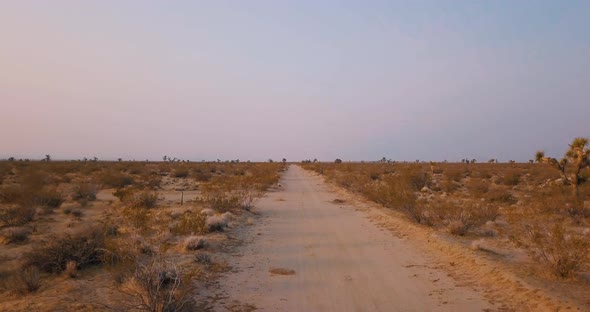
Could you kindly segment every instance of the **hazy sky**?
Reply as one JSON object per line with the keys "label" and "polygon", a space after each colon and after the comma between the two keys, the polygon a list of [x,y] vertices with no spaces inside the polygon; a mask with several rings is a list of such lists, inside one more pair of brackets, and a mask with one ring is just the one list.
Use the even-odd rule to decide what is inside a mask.
{"label": "hazy sky", "polygon": [[55,158],[98,157],[102,159],[160,159],[164,155],[193,159],[280,159],[378,159],[384,156],[395,159],[456,160],[467,157],[484,161],[490,158],[529,160],[537,149],[545,149],[549,155],[562,155],[572,137],[590,135],[590,1],[166,1],[8,1],[0,1],[0,159],[10,156],[40,158],[49,153]]}

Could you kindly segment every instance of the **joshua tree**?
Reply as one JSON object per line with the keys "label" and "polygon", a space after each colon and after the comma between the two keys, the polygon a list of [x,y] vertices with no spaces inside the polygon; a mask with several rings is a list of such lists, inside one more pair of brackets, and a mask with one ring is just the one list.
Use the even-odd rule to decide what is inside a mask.
{"label": "joshua tree", "polygon": [[162,158],[165,163],[168,159],[169,158],[165,155],[166,156],[162,156],[164,157]]}
{"label": "joshua tree", "polygon": [[282,159],[283,164],[285,164],[287,161],[287,159],[285,158]]}
{"label": "joshua tree", "polygon": [[51,161],[51,157],[48,153],[47,155],[45,155],[44,161],[48,162]]}
{"label": "joshua tree", "polygon": [[[572,184],[574,193],[577,197],[578,193],[578,186],[584,181],[580,174],[583,169],[590,166],[590,149],[588,146],[589,142],[588,138],[578,137],[573,140],[571,144],[569,144],[569,150],[566,152],[564,157],[559,161],[554,158],[546,157],[543,151],[537,151],[536,156],[536,161],[549,164],[558,169],[562,174],[564,178],[564,184]],[[571,176],[571,182],[566,173],[566,167],[568,163],[572,164],[574,172]]]}

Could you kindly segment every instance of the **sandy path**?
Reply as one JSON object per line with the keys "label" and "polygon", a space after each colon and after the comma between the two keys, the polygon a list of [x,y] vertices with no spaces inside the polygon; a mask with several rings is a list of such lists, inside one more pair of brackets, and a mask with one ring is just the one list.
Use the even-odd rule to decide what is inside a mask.
{"label": "sandy path", "polygon": [[[257,210],[262,216],[262,221],[251,230],[245,239],[249,242],[239,249],[240,257],[232,264],[238,272],[224,276],[220,282],[228,298],[222,310],[250,305],[264,311],[480,311],[494,308],[481,294],[466,286],[460,286],[444,272],[434,265],[435,261],[412,246],[410,241],[398,238],[370,222],[364,213],[347,204],[336,204],[332,202],[337,197],[321,179],[292,164],[283,177],[281,191],[271,193],[257,204]],[[274,268],[282,268],[295,271],[294,275],[279,275],[268,272]]]}

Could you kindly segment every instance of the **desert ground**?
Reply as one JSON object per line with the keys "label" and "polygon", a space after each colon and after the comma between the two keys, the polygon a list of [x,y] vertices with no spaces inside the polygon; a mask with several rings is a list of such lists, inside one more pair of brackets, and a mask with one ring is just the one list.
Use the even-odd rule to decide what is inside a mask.
{"label": "desert ground", "polygon": [[197,163],[171,162],[98,162],[94,161],[52,162],[0,161],[1,188],[0,309],[4,311],[438,311],[585,311],[590,309],[590,281],[588,277],[589,187],[581,182],[573,196],[571,185],[564,185],[561,173],[545,163],[417,163],[375,162],[370,163],[272,162],[261,163],[227,162]]}

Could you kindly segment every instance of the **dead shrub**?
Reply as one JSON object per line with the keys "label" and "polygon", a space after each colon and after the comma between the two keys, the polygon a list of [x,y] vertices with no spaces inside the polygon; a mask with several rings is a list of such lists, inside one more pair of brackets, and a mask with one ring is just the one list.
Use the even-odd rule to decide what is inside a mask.
{"label": "dead shrub", "polygon": [[451,165],[447,165],[449,166],[444,169],[444,175],[449,181],[462,182],[460,181],[468,175],[469,175],[469,169],[464,167],[463,165],[457,166]]}
{"label": "dead shrub", "polygon": [[92,228],[76,234],[68,233],[58,237],[54,235],[34,246],[32,250],[23,255],[25,266],[34,266],[45,272],[52,273],[60,273],[65,270],[68,262],[73,261],[77,263],[78,268],[82,268],[103,263],[105,251],[105,238],[103,232],[95,228]]}
{"label": "dead shrub", "polygon": [[150,227],[151,223],[151,215],[149,210],[147,209],[131,207],[128,207],[123,210],[123,215],[127,220],[129,222],[136,228],[142,230],[146,230]]}
{"label": "dead shrub", "polygon": [[484,197],[488,202],[498,204],[504,204],[509,205],[516,204],[518,201],[509,191],[501,189],[496,189],[494,190],[490,190],[486,193]]}
{"label": "dead shrub", "polygon": [[80,201],[84,200],[88,201],[92,201],[96,200],[96,197],[99,190],[99,188],[96,184],[89,182],[86,182],[78,184],[74,187],[74,191],[72,196],[74,200]]}
{"label": "dead shrub", "polygon": [[439,183],[440,185],[440,189],[445,192],[447,193],[451,193],[457,190],[461,187],[461,184],[460,183],[448,178],[443,178],[441,182]]}
{"label": "dead shrub", "polygon": [[206,253],[197,253],[195,256],[195,262],[205,266],[209,266],[213,264],[213,261],[210,255]]}
{"label": "dead shrub", "polygon": [[76,262],[74,261],[68,261],[66,264],[66,266],[64,272],[65,275],[71,278],[75,278],[78,277],[78,266]]}
{"label": "dead shrub", "polygon": [[161,187],[162,179],[160,176],[150,176],[145,184],[148,188],[153,189],[157,189]]}
{"label": "dead shrub", "polygon": [[116,197],[122,202],[130,202],[133,198],[134,195],[136,191],[136,189],[132,188],[120,188],[116,190],[111,194]]}
{"label": "dead shrub", "polygon": [[575,272],[584,268],[588,263],[590,252],[590,242],[587,237],[574,233],[568,233],[562,223],[556,223],[551,226],[546,224],[530,224],[525,226],[523,230],[523,235],[514,238],[518,244],[526,250],[532,258],[548,265],[557,276],[564,278],[572,276]]}
{"label": "dead shrub", "polygon": [[132,177],[124,173],[118,172],[109,171],[104,173],[100,175],[99,180],[102,185],[107,188],[122,188],[129,185],[133,185],[134,181]]}
{"label": "dead shrub", "polygon": [[136,208],[140,208],[149,209],[156,207],[159,197],[157,192],[147,191],[145,191],[140,193],[133,196],[132,203],[132,207]]}
{"label": "dead shrub", "polygon": [[20,185],[13,185],[5,186],[0,189],[0,202],[11,204],[35,206],[41,206],[49,208],[58,208],[65,200],[63,195],[53,187],[44,187],[32,181],[27,181],[28,184]]}
{"label": "dead shrub", "polygon": [[235,210],[241,206],[241,198],[237,194],[225,193],[218,193],[216,194],[208,194],[204,197],[200,198],[200,201],[204,203],[209,207],[217,211],[222,212],[226,212]]}
{"label": "dead shrub", "polygon": [[189,175],[189,170],[186,168],[178,168],[174,170],[173,175],[176,178],[187,178]]}
{"label": "dead shrub", "polygon": [[0,203],[11,204],[17,203],[21,202],[24,194],[21,186],[15,184],[11,184],[9,185],[5,185],[0,188]]}
{"label": "dead shrub", "polygon": [[187,212],[181,216],[179,221],[171,226],[170,231],[175,234],[179,235],[183,235],[192,234],[190,235],[199,234],[205,234],[208,232],[207,217],[206,215],[199,212]]}
{"label": "dead shrub", "polygon": [[225,214],[219,215],[208,216],[206,219],[206,223],[208,231],[209,232],[222,232],[228,224],[228,215]]}
{"label": "dead shrub", "polygon": [[6,206],[0,207],[0,224],[3,226],[20,226],[31,222],[34,218],[36,214],[36,209],[31,206],[9,205],[11,206]]}
{"label": "dead shrub", "polygon": [[519,184],[521,179],[521,174],[517,172],[509,172],[502,178],[500,182],[508,186],[515,186]]}
{"label": "dead shrub", "polygon": [[58,191],[54,188],[47,189],[43,189],[34,195],[34,201],[39,205],[44,207],[53,208],[59,208],[65,200],[64,196]]}
{"label": "dead shrub", "polygon": [[37,291],[41,285],[41,277],[39,269],[35,267],[29,266],[19,269],[11,278],[10,283],[12,284],[7,288],[10,288],[17,293],[22,294],[32,293]]}
{"label": "dead shrub", "polygon": [[201,169],[196,169],[193,175],[194,179],[198,182],[205,182],[209,181],[212,177],[213,176],[211,173]]}
{"label": "dead shrub", "polygon": [[12,227],[3,229],[0,235],[4,244],[8,244],[19,243],[25,242],[28,238],[32,231],[29,227]]}
{"label": "dead shrub", "polygon": [[183,246],[185,250],[190,251],[199,250],[204,248],[207,246],[207,242],[205,238],[201,236],[190,236],[185,239],[183,243]]}
{"label": "dead shrub", "polygon": [[497,207],[492,205],[481,205],[469,203],[460,203],[456,204],[450,203],[443,203],[438,205],[437,213],[439,214],[440,218],[447,227],[451,234],[463,236],[470,230],[486,223],[487,221],[491,221],[497,217]]}
{"label": "dead shrub", "polygon": [[490,183],[487,181],[479,179],[476,179],[472,178],[467,185],[467,188],[472,195],[476,197],[481,197],[489,191],[490,187]]}
{"label": "dead shrub", "polygon": [[163,260],[157,259],[145,264],[137,264],[134,274],[127,284],[122,287],[121,291],[133,299],[134,303],[126,305],[128,308],[144,311],[170,312],[175,311],[194,311],[195,307],[191,294],[195,289],[191,282],[193,274],[189,273],[184,273],[170,263],[165,263]]}

